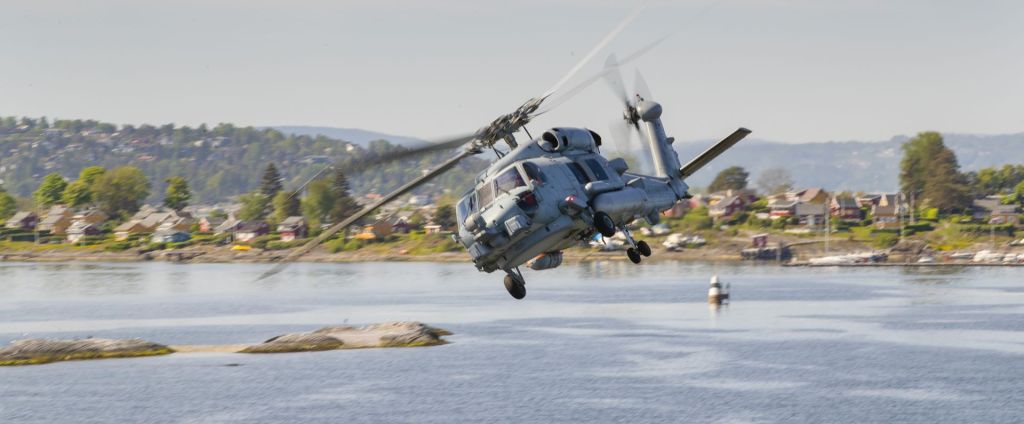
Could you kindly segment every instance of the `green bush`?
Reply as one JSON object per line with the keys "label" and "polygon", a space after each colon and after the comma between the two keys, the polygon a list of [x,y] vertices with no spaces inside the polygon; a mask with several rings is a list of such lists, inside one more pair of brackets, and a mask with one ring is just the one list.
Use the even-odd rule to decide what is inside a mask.
{"label": "green bush", "polygon": [[163,250],[167,248],[167,243],[161,242],[156,243],[150,243],[146,245],[141,250],[140,248],[140,253],[147,253],[149,252]]}
{"label": "green bush", "polygon": [[911,224],[904,225],[904,235],[912,235],[917,233],[926,232],[934,230],[934,228],[931,223],[926,222]]}
{"label": "green bush", "polygon": [[713,221],[708,214],[708,208],[700,207],[691,210],[683,217],[682,224],[689,229],[710,229],[713,225]]}
{"label": "green bush", "polygon": [[787,219],[785,218],[779,218],[777,219],[771,220],[770,228],[777,230],[784,230],[786,227],[787,223]]}
{"label": "green bush", "polygon": [[272,241],[276,241],[280,240],[280,236],[277,234],[266,234],[268,235],[259,236],[254,238],[248,242],[250,246],[261,249],[265,249],[268,242]]}
{"label": "green bush", "polygon": [[266,249],[271,250],[279,250],[288,249],[301,246],[306,243],[309,239],[298,239],[290,241],[283,241],[277,240],[268,242],[266,245]]}
{"label": "green bush", "polygon": [[1015,228],[1013,224],[1000,224],[996,225],[976,224],[960,224],[955,227],[961,234],[984,235],[993,232],[1001,235],[1014,236]]}
{"label": "green bush", "polygon": [[132,242],[126,240],[126,241],[113,242],[104,246],[104,250],[113,252],[117,252],[124,251],[129,249],[133,246]]}
{"label": "green bush", "polygon": [[936,208],[925,208],[920,215],[921,219],[934,222],[937,222],[939,218],[939,210]]}
{"label": "green bush", "polygon": [[884,232],[877,232],[873,234],[872,243],[874,247],[879,248],[886,248],[894,246],[898,242],[899,238],[898,234],[891,232],[886,231]]}

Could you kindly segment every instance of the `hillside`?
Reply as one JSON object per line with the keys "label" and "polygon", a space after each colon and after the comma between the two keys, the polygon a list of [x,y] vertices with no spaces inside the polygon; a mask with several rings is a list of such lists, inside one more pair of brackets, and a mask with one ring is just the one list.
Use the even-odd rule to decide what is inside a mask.
{"label": "hillside", "polygon": [[[865,142],[857,141],[791,144],[753,140],[743,141],[696,174],[689,181],[692,186],[700,187],[709,184],[717,172],[729,166],[737,165],[746,168],[754,182],[760,172],[768,168],[784,167],[789,170],[798,186],[820,186],[830,190],[881,191],[895,191],[898,185],[899,162],[902,156],[901,144],[910,138],[901,136],[883,142]],[[962,171],[976,171],[985,167],[1024,163],[1024,133],[1006,135],[978,135],[944,134],[945,142],[956,154]],[[698,142],[676,143],[676,148],[680,158],[684,163],[711,145],[713,140]]]}
{"label": "hillside", "polygon": [[385,140],[392,144],[407,147],[420,146],[426,144],[424,140],[411,137],[401,136],[353,128],[324,127],[320,126],[271,126],[269,128],[275,129],[283,133],[299,136],[303,135],[312,137],[321,136],[346,141],[364,147],[368,147],[370,142],[378,140]]}
{"label": "hillside", "polygon": [[[260,129],[222,124],[209,128],[176,127],[170,124],[157,127],[148,125],[119,127],[95,121],[69,120],[55,121],[52,126],[42,121],[1,118],[0,123],[0,179],[9,191],[21,196],[29,196],[47,174],[55,172],[73,180],[84,167],[97,165],[109,168],[132,164],[143,170],[152,182],[151,201],[159,199],[165,187],[163,181],[170,176],[180,175],[188,180],[195,195],[194,202],[217,202],[254,189],[264,168],[272,162],[281,170],[286,188],[296,187],[329,164],[339,162],[344,164],[403,148],[381,141],[372,141],[365,147],[335,138],[288,135],[273,129]],[[351,187],[356,194],[389,191],[410,180],[449,156],[449,152],[440,152],[379,166],[351,176]],[[467,189],[478,171],[487,165],[482,159],[471,158],[420,189],[420,193],[460,192]]]}

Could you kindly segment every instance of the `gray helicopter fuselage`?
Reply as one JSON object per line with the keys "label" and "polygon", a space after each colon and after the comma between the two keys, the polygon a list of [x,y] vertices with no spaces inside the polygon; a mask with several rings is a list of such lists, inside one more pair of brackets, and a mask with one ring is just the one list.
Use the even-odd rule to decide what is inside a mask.
{"label": "gray helicopter fuselage", "polygon": [[[596,212],[605,212],[617,223],[627,223],[637,218],[644,218],[653,223],[657,222],[661,211],[667,210],[687,195],[685,183],[662,170],[653,176],[630,173],[625,160],[620,158],[608,160],[600,152],[600,136],[590,130],[574,128],[555,128],[527,143],[522,143],[502,157],[477,176],[475,187],[463,196],[457,207],[458,232],[454,238],[467,249],[478,269],[487,272],[513,269],[540,255],[558,252],[590,239],[595,233],[593,218]],[[647,133],[654,139],[647,141],[661,153],[656,155],[669,173],[678,171],[678,161],[660,127],[660,106],[652,120],[657,124]],[[561,261],[553,261],[537,269],[557,266]]]}

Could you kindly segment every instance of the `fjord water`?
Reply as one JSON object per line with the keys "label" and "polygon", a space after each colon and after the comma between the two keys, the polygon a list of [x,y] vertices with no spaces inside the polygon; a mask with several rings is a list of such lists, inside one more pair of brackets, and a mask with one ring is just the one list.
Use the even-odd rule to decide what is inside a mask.
{"label": "fjord water", "polygon": [[[417,320],[454,331],[450,344],[430,348],[374,349],[267,355],[203,353],[0,368],[0,423],[106,422],[159,423],[384,422],[448,423],[455,422],[833,422],[1015,422],[1024,414],[1024,272],[1011,268],[798,268],[713,264],[596,262],[527,274],[529,295],[519,302],[508,297],[497,274],[478,274],[470,265],[421,263],[300,264],[271,280],[254,281],[268,266],[233,264],[183,265],[160,263],[102,264],[0,263],[0,344],[24,337],[138,337],[171,345],[254,343],[284,332],[311,330],[325,325]],[[707,278],[716,273],[732,285],[733,304],[714,312],[706,303]]]}

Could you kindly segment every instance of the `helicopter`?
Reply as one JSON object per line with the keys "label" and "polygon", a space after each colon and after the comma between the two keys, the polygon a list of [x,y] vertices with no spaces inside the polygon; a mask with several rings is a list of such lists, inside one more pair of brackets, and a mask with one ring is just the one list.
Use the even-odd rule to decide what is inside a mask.
{"label": "helicopter", "polygon": [[[467,251],[477,270],[488,273],[504,271],[504,287],[514,299],[526,297],[525,279],[519,267],[525,266],[538,271],[561,266],[565,249],[578,245],[598,235],[608,238],[621,231],[628,245],[626,255],[631,262],[638,264],[653,253],[647,243],[634,237],[626,226],[636,219],[643,219],[652,225],[658,223],[662,212],[691,197],[685,179],[751,133],[742,127],[682,166],[661,121],[663,107],[651,98],[645,82],[638,72],[633,96],[626,93],[618,67],[647,51],[664,38],[619,61],[610,56],[602,72],[570,90],[556,102],[564,100],[601,77],[615,90],[625,106],[617,137],[619,143],[632,141],[632,132],[639,132],[642,140],[640,152],[653,168],[649,173],[632,172],[625,158],[608,158],[602,153],[603,139],[597,132],[586,128],[555,127],[534,138],[525,127],[532,119],[552,109],[540,109],[557,89],[631,20],[635,13],[607,36],[552,89],[527,101],[511,113],[503,115],[471,134],[365,161],[351,171],[428,152],[458,148],[456,155],[326,230],[305,245],[293,251],[260,278],[276,274],[288,264],[383,205],[427,182],[465,159],[492,149],[498,158],[475,178],[473,186],[456,204],[457,229],[451,237]],[[530,139],[520,143],[516,136],[522,130]],[[508,150],[499,149],[500,142],[507,145]]]}

